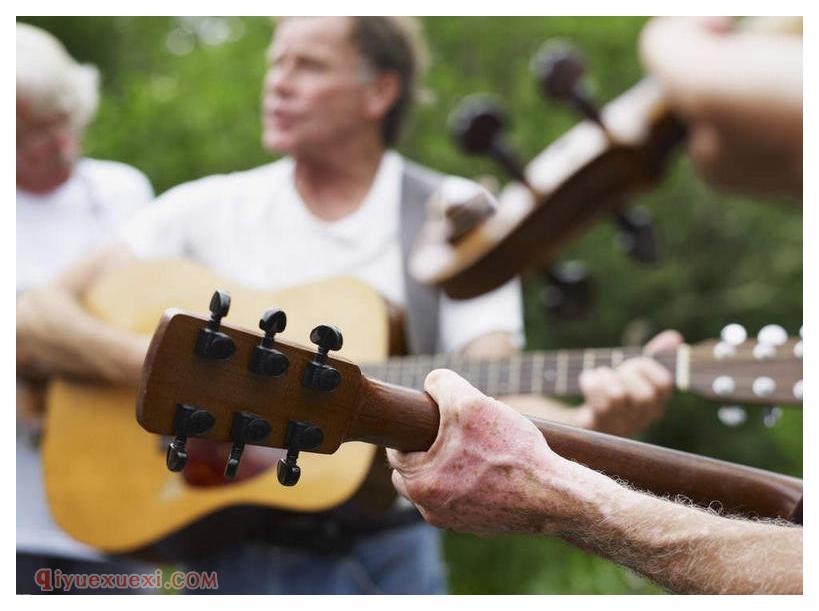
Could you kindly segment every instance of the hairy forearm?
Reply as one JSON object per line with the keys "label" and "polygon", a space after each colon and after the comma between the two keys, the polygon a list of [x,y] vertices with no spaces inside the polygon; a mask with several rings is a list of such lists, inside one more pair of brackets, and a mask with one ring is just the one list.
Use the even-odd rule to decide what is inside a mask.
{"label": "hairy forearm", "polygon": [[583,492],[576,492],[583,501],[578,505],[584,514],[569,529],[560,533],[563,538],[581,547],[629,567],[675,592],[684,593],[758,593],[797,594],[802,592],[802,528],[783,524],[721,517],[712,512],[661,499],[626,488],[599,474],[590,475],[586,473],[572,486],[583,485]]}
{"label": "hairy forearm", "polygon": [[74,295],[60,287],[52,286],[29,291],[20,295],[17,302],[17,340],[18,370],[34,369],[51,374],[62,374],[102,380],[113,383],[135,384],[138,380],[149,339],[118,330],[97,320],[85,311]]}

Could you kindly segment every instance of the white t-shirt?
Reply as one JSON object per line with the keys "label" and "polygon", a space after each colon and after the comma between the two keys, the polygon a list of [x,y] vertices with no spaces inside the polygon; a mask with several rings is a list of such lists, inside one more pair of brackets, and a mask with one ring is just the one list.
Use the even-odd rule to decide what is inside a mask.
{"label": "white t-shirt", "polygon": [[[207,177],[173,188],[158,198],[157,204],[141,212],[123,229],[121,236],[126,245],[140,258],[184,256],[200,262],[217,273],[253,288],[273,290],[339,275],[354,276],[365,282],[394,304],[404,306],[405,300],[399,229],[403,158],[395,152],[386,152],[371,188],[358,210],[339,220],[328,222],[313,215],[302,201],[294,182],[294,162],[288,158],[247,171]],[[509,331],[520,346],[523,336],[520,282],[516,279],[492,292],[471,300],[456,301],[443,296],[440,302],[438,351],[457,351],[477,337],[493,331]],[[446,186],[463,187],[467,180],[450,177]]]}
{"label": "white t-shirt", "polygon": [[[139,208],[153,200],[153,190],[147,178],[139,170],[119,162],[82,159],[77,164],[68,181],[48,194],[40,195],[16,189],[16,292],[45,284],[78,259],[90,253],[105,242],[116,238],[116,230]],[[98,560],[104,557],[97,551],[72,539],[52,520],[43,489],[42,467],[38,449],[32,446],[22,435],[18,435],[16,447],[16,543],[18,552]]]}
{"label": "white t-shirt", "polygon": [[45,284],[77,260],[90,253],[104,242],[115,238],[117,229],[138,209],[153,199],[153,190],[147,178],[138,170],[123,163],[82,158],[77,164],[68,181],[50,193],[40,195],[16,189],[16,284],[18,292],[27,288]]}

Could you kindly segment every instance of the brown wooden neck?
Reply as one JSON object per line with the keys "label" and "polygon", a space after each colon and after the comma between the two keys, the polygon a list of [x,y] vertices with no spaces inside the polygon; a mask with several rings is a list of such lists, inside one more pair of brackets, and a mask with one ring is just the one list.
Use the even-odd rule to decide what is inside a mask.
{"label": "brown wooden neck", "polygon": [[[796,478],[626,439],[537,419],[531,419],[555,452],[564,457],[627,482],[631,486],[662,496],[675,497],[679,494],[706,508],[718,502],[726,514],[752,515],[757,517],[790,519],[802,495],[802,482]],[[364,441],[406,452],[428,450],[437,435],[439,419],[438,407],[428,394],[372,380],[363,379],[357,413],[346,439]]]}

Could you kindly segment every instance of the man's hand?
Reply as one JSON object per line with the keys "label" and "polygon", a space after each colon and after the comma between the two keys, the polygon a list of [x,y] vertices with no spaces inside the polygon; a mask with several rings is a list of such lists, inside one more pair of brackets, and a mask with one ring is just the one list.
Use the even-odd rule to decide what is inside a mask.
{"label": "man's hand", "polygon": [[802,198],[802,39],[800,35],[765,32],[763,18],[754,21],[758,26],[734,29],[726,18],[660,18],[650,21],[641,34],[640,51],[643,62],[663,88],[671,106],[689,125],[689,153],[703,176],[716,186],[754,193],[782,193]]}
{"label": "man's hand", "polygon": [[[669,371],[651,358],[646,356],[629,359],[616,368],[600,367],[584,371],[578,380],[586,402],[578,408],[576,425],[606,433],[627,436],[637,434],[662,416],[665,404],[673,389],[673,378]],[[645,353],[649,355],[675,350],[682,342],[681,334],[672,330],[667,330],[654,337],[645,347]]]}
{"label": "man's hand", "polygon": [[392,478],[397,491],[417,505],[424,518],[433,525],[475,534],[504,533],[557,533],[572,529],[573,518],[591,504],[588,500],[618,485],[608,478],[565,459],[551,451],[541,434],[530,421],[503,403],[485,396],[456,374],[447,370],[435,370],[426,377],[425,389],[439,405],[440,421],[438,436],[428,452],[404,454],[393,450],[386,450],[394,470]]}

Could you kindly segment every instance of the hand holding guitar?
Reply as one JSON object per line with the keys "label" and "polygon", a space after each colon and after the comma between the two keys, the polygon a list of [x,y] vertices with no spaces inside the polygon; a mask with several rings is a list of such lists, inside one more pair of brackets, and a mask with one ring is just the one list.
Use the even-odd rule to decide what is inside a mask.
{"label": "hand holding guitar", "polygon": [[436,370],[427,377],[425,387],[440,408],[439,435],[427,452],[404,453],[388,450],[396,490],[415,504],[427,521],[436,526],[474,534],[521,533],[555,535],[627,566],[655,580],[674,591],[686,593],[802,593],[802,530],[791,526],[726,518],[631,490],[609,478],[553,452],[536,427],[507,406],[482,394],[452,371]]}
{"label": "hand holding guitar", "polygon": [[637,434],[663,415],[665,403],[673,389],[673,379],[671,373],[648,355],[673,351],[683,342],[679,332],[668,330],[656,336],[643,348],[646,355],[629,359],[617,368],[603,367],[583,371],[580,375],[579,382],[585,401],[578,411],[578,426],[612,434],[625,435]]}

